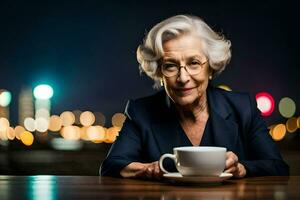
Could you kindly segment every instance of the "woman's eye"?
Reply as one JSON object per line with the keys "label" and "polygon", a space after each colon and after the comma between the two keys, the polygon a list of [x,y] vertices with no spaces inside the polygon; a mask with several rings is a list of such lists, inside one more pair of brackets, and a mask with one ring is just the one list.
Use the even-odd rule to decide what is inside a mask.
{"label": "woman's eye", "polygon": [[192,61],[191,64],[194,65],[200,65],[200,62],[198,61]]}
{"label": "woman's eye", "polygon": [[167,69],[177,68],[177,65],[172,63],[167,63],[169,64],[164,64],[164,68]]}

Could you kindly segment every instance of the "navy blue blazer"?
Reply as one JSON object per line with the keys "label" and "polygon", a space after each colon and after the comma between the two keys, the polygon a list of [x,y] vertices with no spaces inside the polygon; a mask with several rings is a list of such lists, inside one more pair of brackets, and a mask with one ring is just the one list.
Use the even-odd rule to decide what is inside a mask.
{"label": "navy blue blazer", "polygon": [[[255,99],[245,93],[229,92],[209,86],[207,90],[207,94],[209,109],[209,119],[211,125],[207,134],[212,134],[214,141],[214,146],[226,147],[228,151],[232,151],[238,156],[239,160],[245,167],[247,171],[247,176],[282,175],[289,175],[289,167],[283,160],[275,143],[269,135],[267,127],[258,110]],[[127,118],[120,133],[103,162],[100,168],[100,174],[103,176],[120,176],[120,171],[126,166],[132,162],[142,162],[147,163],[157,161],[163,153],[173,153],[173,148],[184,145],[178,136],[180,127],[176,110],[172,102],[163,90],[154,95],[136,100],[128,101],[125,112]],[[176,170],[173,162],[167,159],[166,168],[171,171]]]}

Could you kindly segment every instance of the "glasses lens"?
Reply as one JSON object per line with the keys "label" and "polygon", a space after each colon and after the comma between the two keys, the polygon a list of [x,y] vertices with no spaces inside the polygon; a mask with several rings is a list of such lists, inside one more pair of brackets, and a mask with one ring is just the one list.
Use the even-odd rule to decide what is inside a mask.
{"label": "glasses lens", "polygon": [[174,76],[178,73],[178,66],[176,64],[170,63],[166,63],[162,65],[162,72],[165,76],[169,77]]}

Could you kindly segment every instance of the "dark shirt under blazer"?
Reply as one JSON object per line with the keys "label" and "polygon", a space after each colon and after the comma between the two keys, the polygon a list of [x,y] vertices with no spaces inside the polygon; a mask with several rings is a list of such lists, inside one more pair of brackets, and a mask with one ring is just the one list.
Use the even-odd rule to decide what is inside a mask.
{"label": "dark shirt under blazer", "polygon": [[[245,93],[229,92],[209,86],[207,90],[207,94],[209,109],[209,119],[204,132],[204,137],[209,138],[208,143],[199,145],[210,145],[222,147],[226,147],[228,151],[232,151],[238,156],[239,160],[245,167],[247,171],[247,176],[282,175],[289,175],[289,166],[283,161],[279,151],[275,143],[269,135],[267,127],[258,110],[255,99]],[[173,148],[180,146],[191,146],[192,144],[187,138],[178,120],[178,116],[173,104],[163,90],[154,95],[136,100],[129,100],[125,111],[127,118],[117,139],[112,146],[107,156],[101,165],[100,172],[101,176],[120,176],[120,171],[126,166],[132,162],[139,162],[150,163],[158,160],[162,154],[169,153],[173,153]],[[172,171],[176,170],[173,162],[167,161],[165,165],[168,170]]]}

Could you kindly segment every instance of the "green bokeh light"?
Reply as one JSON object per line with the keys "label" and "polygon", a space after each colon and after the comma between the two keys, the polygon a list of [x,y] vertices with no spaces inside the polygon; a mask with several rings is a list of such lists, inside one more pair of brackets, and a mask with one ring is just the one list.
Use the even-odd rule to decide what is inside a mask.
{"label": "green bokeh light", "polygon": [[295,114],[296,110],[296,105],[294,101],[290,98],[289,97],[285,97],[281,99],[279,103],[279,111],[282,116],[286,118],[290,118],[291,117]]}
{"label": "green bokeh light", "polygon": [[1,91],[0,98],[0,106],[5,107],[6,107],[10,104],[12,97],[11,93],[8,91],[3,91],[2,93]]}
{"label": "green bokeh light", "polygon": [[50,99],[53,95],[53,89],[50,85],[42,84],[43,85],[39,85],[35,87],[33,93],[34,93],[34,97],[37,99]]}

